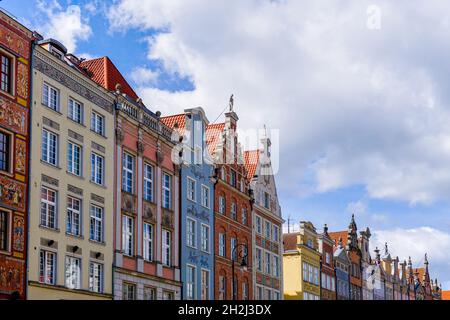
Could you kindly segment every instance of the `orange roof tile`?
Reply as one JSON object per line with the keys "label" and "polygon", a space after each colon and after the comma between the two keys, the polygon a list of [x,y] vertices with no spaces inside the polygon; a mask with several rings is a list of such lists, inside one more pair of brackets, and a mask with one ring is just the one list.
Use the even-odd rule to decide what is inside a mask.
{"label": "orange roof tile", "polygon": [[103,58],[92,59],[81,62],[80,66],[87,71],[91,79],[108,90],[111,91],[115,91],[116,84],[120,84],[122,87],[122,92],[127,94],[130,97],[135,100],[137,100],[138,96],[126,80],[121,73],[113,63],[108,57],[101,57]]}
{"label": "orange roof tile", "polygon": [[413,269],[413,271],[414,274],[418,273],[416,274],[418,274],[418,278],[421,282],[423,281],[423,277],[425,273],[425,268],[417,268]]}
{"label": "orange roof tile", "polygon": [[348,238],[348,232],[346,231],[340,231],[336,232],[328,232],[329,235],[332,240],[334,241],[336,247],[338,245],[340,237],[341,239],[342,237],[342,241],[344,248],[347,244]]}
{"label": "orange roof tile", "polygon": [[225,127],[225,123],[220,123],[216,124],[211,124],[207,126],[206,131],[206,141],[210,155],[212,155],[215,153],[218,141],[219,141],[220,135],[223,131]]}
{"label": "orange roof tile", "polygon": [[253,150],[251,151],[245,151],[244,154],[245,167],[246,167],[248,175],[247,176],[250,181],[254,176],[255,175],[259,160],[260,151],[258,150]]}
{"label": "orange roof tile", "polygon": [[171,129],[175,129],[175,124],[179,125],[178,126],[177,132],[181,137],[184,133],[186,124],[186,119],[185,114],[178,114],[176,115],[168,116],[160,118],[162,123]]}
{"label": "orange roof tile", "polygon": [[296,232],[298,233],[289,233],[283,234],[283,240],[284,250],[296,250],[297,248],[297,237],[300,233]]}
{"label": "orange roof tile", "polygon": [[450,290],[446,291],[442,291],[442,300],[450,300]]}

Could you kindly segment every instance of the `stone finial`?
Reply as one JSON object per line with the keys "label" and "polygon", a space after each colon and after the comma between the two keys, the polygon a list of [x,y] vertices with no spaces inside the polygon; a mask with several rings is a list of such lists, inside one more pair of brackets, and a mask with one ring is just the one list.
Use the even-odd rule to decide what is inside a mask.
{"label": "stone finial", "polygon": [[122,85],[119,83],[118,83],[115,85],[115,89],[117,94],[121,94],[122,90]]}

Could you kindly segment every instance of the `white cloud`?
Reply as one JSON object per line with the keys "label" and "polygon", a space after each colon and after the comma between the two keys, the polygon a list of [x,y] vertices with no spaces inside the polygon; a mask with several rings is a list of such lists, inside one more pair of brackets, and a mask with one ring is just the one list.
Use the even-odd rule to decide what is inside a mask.
{"label": "white cloud", "polygon": [[[76,52],[77,44],[80,41],[87,41],[93,33],[88,20],[84,14],[83,16],[79,5],[70,5],[65,8],[63,8],[59,2],[55,0],[52,1],[38,0],[37,7],[40,12],[37,19],[34,23],[34,28],[44,36],[53,38],[61,42],[67,47],[68,51],[73,53]],[[40,16],[44,13],[44,17]]]}
{"label": "white cloud", "polygon": [[149,39],[149,59],[159,61],[169,75],[189,77],[196,89],[188,92],[170,92],[152,88],[151,84],[142,85],[139,91],[146,103],[165,113],[175,113],[187,106],[202,105],[213,120],[226,105],[230,94],[235,93],[235,106],[242,128],[261,128],[264,122],[271,128],[281,129],[281,147],[279,184],[285,193],[295,193],[304,183],[304,176],[312,177],[313,191],[324,192],[352,185],[364,185],[370,198],[403,200],[412,203],[428,203],[447,197],[450,191],[450,168],[447,160],[450,155],[450,98],[447,78],[450,62],[444,53],[450,49],[447,39],[450,25],[447,15],[450,5],[438,0],[433,7],[416,0],[408,10],[399,3],[385,0],[376,2],[382,13],[380,31],[366,28],[368,1],[351,1],[344,4],[338,1],[207,1],[119,0],[111,8],[108,14],[112,30],[125,31],[135,27],[142,31],[165,30]]}
{"label": "white cloud", "polygon": [[373,236],[371,240],[371,248],[372,252],[377,246],[382,251],[386,242],[388,243],[388,247],[392,257],[398,256],[401,261],[406,260],[411,256],[414,268],[423,267],[424,258],[424,254],[427,253],[428,257],[430,271],[430,275],[433,279],[438,278],[438,281],[443,281],[448,279],[448,271],[450,268],[450,262],[448,258],[448,252],[450,252],[450,234],[430,227],[422,227],[418,228],[406,229],[399,228],[388,230],[377,230],[373,232]]}
{"label": "white cloud", "polygon": [[362,201],[358,201],[354,202],[350,202],[347,206],[347,212],[354,214],[358,216],[365,214],[367,209],[367,205]]}
{"label": "white cloud", "polygon": [[155,84],[157,80],[159,75],[158,72],[156,72],[144,67],[138,67],[134,69],[130,75],[130,79],[134,81],[138,86],[150,85],[154,85]]}

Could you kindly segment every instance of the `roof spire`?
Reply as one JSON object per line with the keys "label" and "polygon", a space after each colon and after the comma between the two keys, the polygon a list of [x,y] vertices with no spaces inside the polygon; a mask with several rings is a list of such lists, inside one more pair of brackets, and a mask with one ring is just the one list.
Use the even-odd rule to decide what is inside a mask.
{"label": "roof spire", "polygon": [[232,94],[229,101],[229,111],[232,112],[233,112],[234,104],[234,94]]}

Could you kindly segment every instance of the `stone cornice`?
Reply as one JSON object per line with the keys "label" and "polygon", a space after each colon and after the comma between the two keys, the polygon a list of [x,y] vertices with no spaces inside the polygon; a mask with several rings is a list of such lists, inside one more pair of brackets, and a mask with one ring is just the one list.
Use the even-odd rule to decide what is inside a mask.
{"label": "stone cornice", "polygon": [[110,113],[113,113],[114,108],[113,107],[115,99],[114,95],[103,89],[98,85],[72,68],[68,65],[54,57],[44,49],[43,49],[36,45],[33,56],[34,60],[33,68],[39,71],[54,80],[98,106],[104,109]]}

